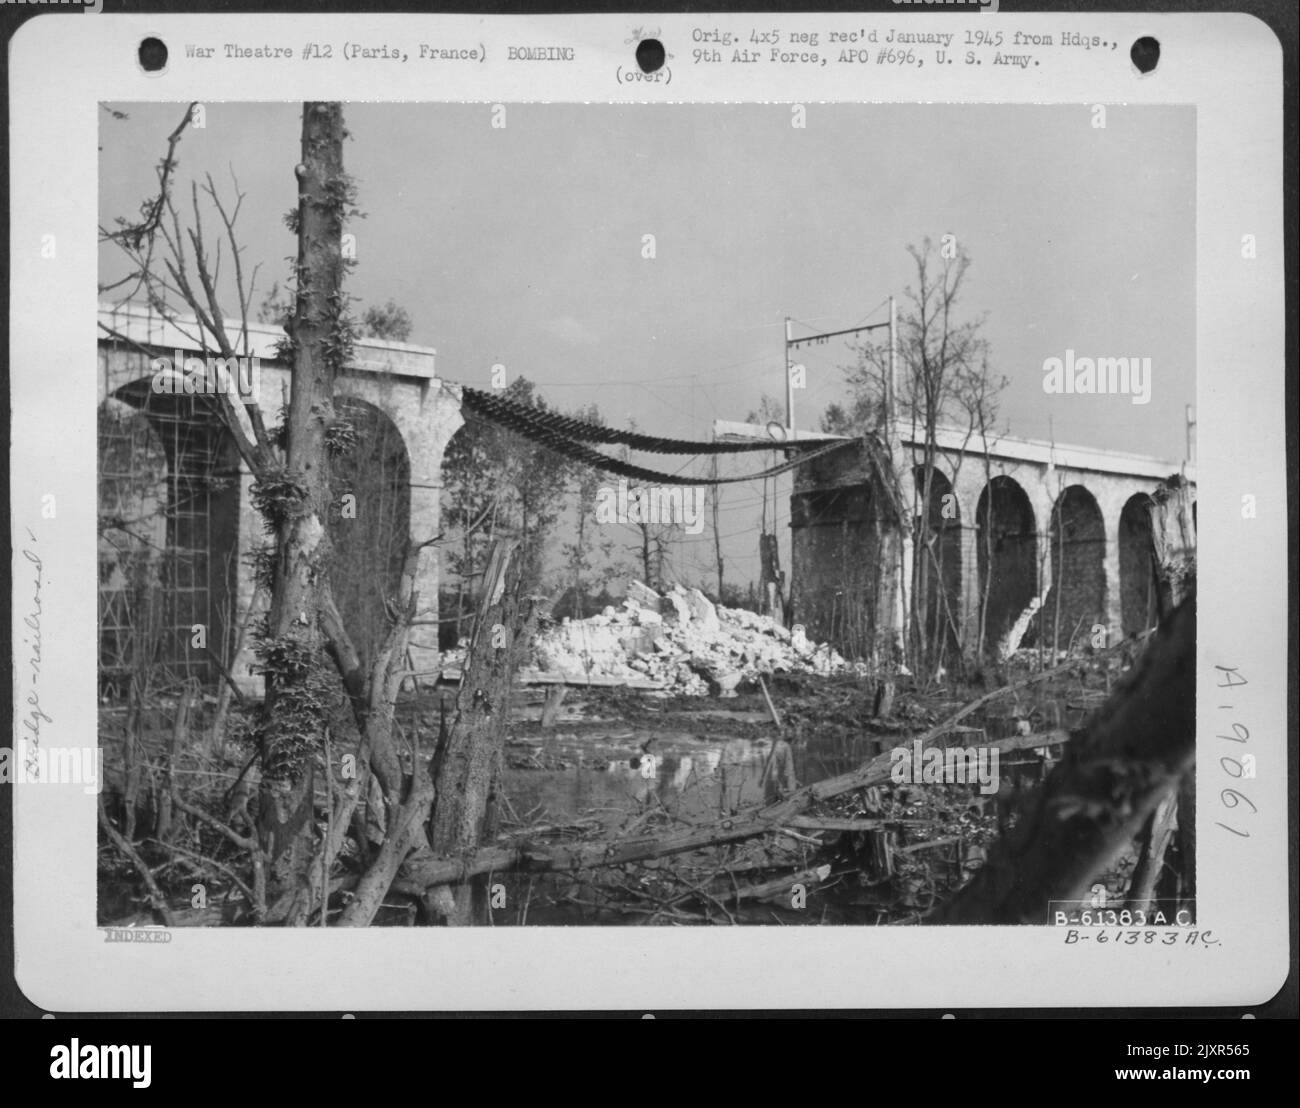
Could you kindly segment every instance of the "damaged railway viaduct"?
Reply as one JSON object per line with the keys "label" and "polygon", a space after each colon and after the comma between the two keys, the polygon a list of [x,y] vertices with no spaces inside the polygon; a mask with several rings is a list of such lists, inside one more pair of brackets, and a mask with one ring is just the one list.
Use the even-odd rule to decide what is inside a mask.
{"label": "damaged railway viaduct", "polygon": [[[1195,468],[1144,456],[1003,435],[985,440],[962,429],[940,428],[936,435],[935,465],[929,480],[929,526],[920,519],[926,484],[924,437],[903,420],[894,423],[892,444],[871,435],[852,448],[817,456],[796,472],[791,503],[791,621],[803,624],[812,640],[829,642],[847,656],[866,656],[868,645],[890,625],[888,605],[895,604],[894,625],[922,618],[945,638],[948,656],[977,662],[980,656],[1041,644],[1060,650],[1113,643],[1155,626],[1158,611],[1157,576],[1151,558],[1151,507],[1162,489],[1184,483],[1195,507]],[[722,436],[751,437],[761,431],[751,425],[718,421],[714,430]],[[934,583],[921,612],[915,602],[922,572]],[[881,549],[892,526],[898,531],[900,554]],[[880,587],[891,574],[890,561],[911,571],[897,574],[895,590]],[[834,437],[801,432],[798,441],[825,442]]]}
{"label": "damaged railway viaduct", "polygon": [[[1157,609],[1151,555],[1150,499],[1169,479],[1187,482],[1194,503],[1195,469],[1148,457],[1003,435],[986,441],[959,429],[938,429],[927,528],[919,526],[925,483],[923,436],[899,419],[888,442],[875,437],[826,451],[838,437],[800,431],[794,441],[810,448],[794,476],[791,504],[791,568],[786,626],[801,624],[811,641],[829,643],[847,657],[865,658],[882,631],[921,619],[941,633],[950,665],[1020,645],[1059,648],[1116,641],[1154,626]],[[248,475],[215,418],[186,396],[155,395],[148,355],[201,353],[183,330],[150,319],[145,312],[119,310],[101,313],[101,422],[119,410],[130,414],[109,424],[140,428],[130,440],[101,428],[101,485],[110,490],[122,462],[157,464],[151,488],[131,495],[170,502],[166,527],[149,539],[170,573],[185,574],[184,586],[167,589],[172,664],[209,685],[220,683],[212,654],[249,695],[256,695],[248,643],[237,634],[237,615],[256,603],[250,557],[260,540]],[[341,402],[379,444],[374,457],[391,492],[379,516],[354,532],[375,539],[374,574],[342,602],[347,607],[381,606],[387,563],[409,534],[422,538],[440,529],[441,455],[461,422],[459,390],[433,375],[433,350],[373,341],[358,348],[357,365],[343,378]],[[101,663],[109,679],[121,665],[131,630],[122,596],[136,551],[100,541]],[[437,670],[439,553],[433,547],[420,554],[421,609],[411,630],[412,668],[422,674]],[[257,385],[264,405],[281,392],[284,370],[276,358],[271,328],[250,328],[264,363]],[[766,438],[764,427],[718,420],[714,435],[718,440]],[[189,650],[190,629],[200,623],[214,630],[206,652]],[[923,613],[915,610],[921,574],[930,577]],[[898,536],[898,552],[881,551],[892,524]]]}

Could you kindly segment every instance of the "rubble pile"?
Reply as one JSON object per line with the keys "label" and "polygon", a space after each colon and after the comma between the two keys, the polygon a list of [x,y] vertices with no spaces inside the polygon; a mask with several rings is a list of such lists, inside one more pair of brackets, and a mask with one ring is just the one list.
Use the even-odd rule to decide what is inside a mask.
{"label": "rubble pile", "polygon": [[769,617],[714,605],[700,590],[678,585],[662,596],[641,582],[632,582],[621,608],[608,607],[601,613],[582,620],[566,620],[539,633],[534,641],[535,669],[580,680],[596,677],[651,680],[680,695],[733,695],[738,683],[775,672],[830,674],[860,670],[827,645],[810,642],[800,627],[788,630]]}

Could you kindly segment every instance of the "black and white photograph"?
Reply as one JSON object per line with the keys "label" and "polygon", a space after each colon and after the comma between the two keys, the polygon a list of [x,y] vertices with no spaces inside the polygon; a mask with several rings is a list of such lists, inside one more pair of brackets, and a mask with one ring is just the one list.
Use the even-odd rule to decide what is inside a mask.
{"label": "black and white photograph", "polygon": [[15,980],[31,1011],[62,1013],[472,1013],[898,1012],[930,1017],[1207,1007],[1262,1015],[1290,965],[1288,691],[1282,54],[1272,29],[1250,15],[911,10],[874,12],[527,15],[326,13],[37,16],[15,35],[10,60],[12,742],[0,755],[12,808]]}
{"label": "black and white photograph", "polygon": [[102,104],[98,450],[100,823],[99,922],[105,926],[880,925],[1113,921],[1195,923],[1195,112],[1184,107],[908,105]]}

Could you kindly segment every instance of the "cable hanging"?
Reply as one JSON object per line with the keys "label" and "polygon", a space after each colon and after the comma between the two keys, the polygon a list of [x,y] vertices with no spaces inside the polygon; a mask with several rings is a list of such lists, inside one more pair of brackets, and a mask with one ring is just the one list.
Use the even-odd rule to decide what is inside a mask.
{"label": "cable hanging", "polygon": [[538,410],[508,399],[465,386],[460,386],[464,406],[493,421],[518,430],[524,425],[553,433],[563,438],[579,442],[621,445],[647,453],[691,455],[706,455],[768,451],[788,445],[771,441],[741,442],[697,442],[653,436],[600,425],[552,412]]}
{"label": "cable hanging", "polygon": [[[601,471],[641,481],[667,485],[704,486],[739,483],[773,477],[793,470],[816,458],[857,444],[857,440],[838,440],[801,453],[798,457],[756,473],[727,477],[690,477],[650,470],[601,453],[581,443],[558,434],[540,421],[530,418],[532,411],[525,409],[496,417],[485,412],[475,413],[478,418],[501,425],[574,461]],[[474,412],[473,403],[466,405]]]}

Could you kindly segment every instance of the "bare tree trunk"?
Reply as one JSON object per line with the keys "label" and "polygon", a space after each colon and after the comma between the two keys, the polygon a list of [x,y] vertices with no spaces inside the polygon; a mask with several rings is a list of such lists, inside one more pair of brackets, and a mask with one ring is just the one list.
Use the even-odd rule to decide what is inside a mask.
{"label": "bare tree trunk", "polygon": [[1053,565],[1056,580],[1054,585],[1055,599],[1055,608],[1053,628],[1053,650],[1052,665],[1056,664],[1059,653],[1059,640],[1060,620],[1064,574],[1063,558],[1065,525],[1063,497],[1064,493],[1063,481],[1058,479],[1056,510],[1050,518],[1055,522],[1058,540]]}
{"label": "bare tree trunk", "polygon": [[[219,760],[224,760],[226,753],[225,733],[230,704],[235,695],[234,687],[229,680],[223,680],[218,690],[217,699],[209,741],[209,749]],[[243,650],[249,626],[260,602],[261,590],[255,589],[250,599],[249,606],[239,624],[233,645],[227,657],[232,660],[238,657]]]}
{"label": "bare tree trunk", "polygon": [[[531,638],[537,615],[534,599],[521,596],[521,567],[516,543],[507,540],[495,546],[486,576],[483,604],[467,657],[451,728],[435,754],[430,774],[436,798],[429,823],[430,845],[436,855],[466,858],[477,849],[493,819],[490,801],[495,792],[509,712],[509,694],[513,676]],[[442,904],[447,924],[466,925],[475,919],[476,884],[467,881],[454,889],[451,904]]]}
{"label": "bare tree trunk", "polygon": [[577,518],[575,539],[573,549],[573,596],[570,615],[575,620],[582,619],[585,612],[585,600],[582,577],[587,545],[587,501],[582,495],[582,490],[579,486]]}
{"label": "bare tree trunk", "polygon": [[[717,579],[717,594],[719,605],[724,602],[723,592],[724,582],[724,562],[722,550],[720,531],[720,486],[715,484],[709,488],[711,503]],[[718,460],[715,454],[712,461],[712,475],[716,483],[718,473]]]}
{"label": "bare tree trunk", "polygon": [[177,702],[176,715],[173,721],[170,744],[164,757],[163,785],[159,794],[159,803],[154,835],[159,840],[165,843],[171,834],[173,809],[177,792],[175,770],[188,729],[191,705],[195,695],[193,687],[186,681]]}
{"label": "bare tree trunk", "polygon": [[[907,645],[905,618],[901,625],[899,617],[906,607],[905,595],[899,596],[908,568],[905,564],[904,528],[909,526],[897,481],[896,448],[886,443],[882,450],[869,438],[863,441],[870,452],[877,504],[873,514],[877,551],[877,562],[872,600],[874,617],[870,646],[869,663],[879,678],[873,714],[882,718],[890,716],[896,691],[895,674]],[[893,428],[886,428],[886,435],[892,436]]]}
{"label": "bare tree trunk", "polygon": [[779,548],[778,537],[774,534],[765,533],[760,535],[760,585],[768,612],[781,625],[786,625],[786,615],[779,559]]}
{"label": "bare tree trunk", "polygon": [[462,632],[465,586],[464,577],[460,575],[457,586],[457,604],[455,626],[455,631],[458,646]]}
{"label": "bare tree trunk", "polygon": [[979,621],[976,659],[979,665],[983,665],[987,639],[987,618],[993,574],[993,562],[994,546],[992,526],[994,493],[992,487],[991,459],[988,451],[987,434],[982,430],[982,436],[984,444],[984,464],[986,507],[986,515],[984,532],[985,560],[985,569],[980,600]]}
{"label": "bare tree trunk", "polygon": [[130,679],[123,754],[123,819],[124,837],[129,842],[134,842],[137,819],[136,806],[139,792],[140,770],[137,763],[144,730],[144,695],[145,675],[138,670]]}
{"label": "bare tree trunk", "polygon": [[660,582],[656,581],[652,568],[649,526],[641,523],[641,557],[644,581],[652,588],[659,590],[661,586]]}
{"label": "bare tree trunk", "polygon": [[1174,476],[1167,480],[1152,496],[1149,511],[1151,523],[1152,556],[1157,588],[1158,615],[1162,618],[1179,605],[1190,588],[1194,587],[1196,572],[1196,539],[1189,485],[1182,477]]}
{"label": "bare tree trunk", "polygon": [[327,434],[332,423],[335,376],[351,356],[351,342],[342,299],[342,231],[349,201],[342,161],[343,113],[340,103],[304,103],[300,163],[296,168],[299,190],[296,308],[287,329],[293,345],[292,388],[288,414],[286,467],[258,479],[259,505],[277,527],[277,552],[269,623],[270,637],[259,652],[267,677],[267,724],[263,739],[263,779],[258,828],[273,857],[285,857],[276,877],[289,884],[301,880],[311,859],[310,822],[314,760],[327,718],[326,679],[323,668],[322,585],[328,578],[331,545],[326,525],[330,503],[330,473]]}
{"label": "bare tree trunk", "polygon": [[933,434],[927,417],[923,478],[919,489],[913,475],[913,517],[911,521],[914,536],[912,564],[912,625],[914,640],[914,657],[918,673],[928,679],[934,674],[929,621],[931,579],[928,562],[925,556],[932,534],[929,515],[932,492],[934,449]]}
{"label": "bare tree trunk", "polygon": [[1174,795],[1163,800],[1149,818],[1142,832],[1139,860],[1131,878],[1127,906],[1130,910],[1150,913],[1157,886],[1163,873],[1165,855],[1173,836],[1176,825],[1177,800]]}
{"label": "bare tree trunk", "polygon": [[[1154,894],[1181,902],[1194,900],[1196,884],[1195,817],[1195,766],[1185,772],[1175,797],[1169,799],[1162,812],[1153,813],[1146,825],[1143,852],[1131,883],[1130,900],[1149,902]],[[1157,612],[1162,617],[1182,603],[1196,581],[1196,539],[1189,484],[1179,475],[1166,480],[1152,496],[1149,512],[1151,523],[1151,555],[1156,586]]]}

